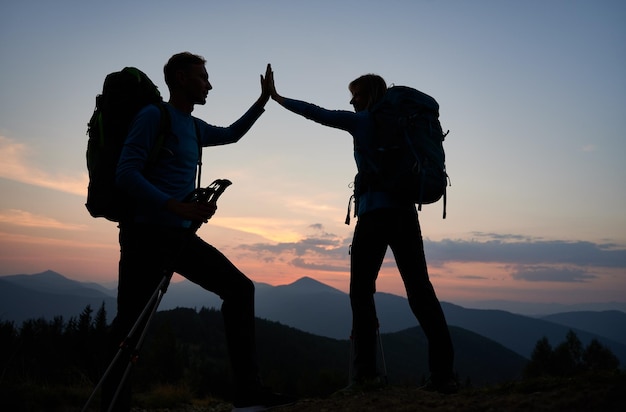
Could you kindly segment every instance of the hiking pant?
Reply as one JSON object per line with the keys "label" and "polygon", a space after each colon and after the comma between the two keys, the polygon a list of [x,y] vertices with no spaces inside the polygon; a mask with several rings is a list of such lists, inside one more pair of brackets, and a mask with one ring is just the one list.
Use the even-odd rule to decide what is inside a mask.
{"label": "hiking pant", "polygon": [[[178,273],[207,290],[218,294],[224,300],[221,309],[223,317],[229,355],[237,389],[244,391],[258,386],[258,371],[255,350],[254,284],[219,251],[186,229],[133,223],[120,225],[119,239],[121,250],[117,304],[117,315],[112,324],[110,336],[111,359],[117,352],[119,345],[127,335],[168,270]],[[102,408],[106,411],[129,359],[126,355],[104,383],[102,395]],[[130,387],[128,379],[122,394],[116,403],[115,411],[130,411]],[[129,347],[134,348],[136,340],[132,340]],[[138,338],[143,327],[133,337]]]}
{"label": "hiking pant", "polygon": [[350,298],[353,316],[354,368],[356,381],[377,377],[376,362],[377,329],[378,325],[374,297],[376,289],[375,283],[388,246],[392,249],[401,277],[404,283],[410,307],[427,337],[429,350],[428,354],[429,368],[433,379],[446,379],[453,376],[453,347],[444,314],[429,278],[418,217],[416,210],[378,209],[359,216],[355,230],[351,250]]}

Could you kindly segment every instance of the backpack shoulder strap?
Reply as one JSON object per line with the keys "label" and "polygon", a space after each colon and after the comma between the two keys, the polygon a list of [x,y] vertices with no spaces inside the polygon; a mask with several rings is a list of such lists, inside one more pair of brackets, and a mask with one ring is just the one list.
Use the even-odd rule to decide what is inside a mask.
{"label": "backpack shoulder strap", "polygon": [[148,157],[147,165],[151,165],[155,164],[158,158],[161,147],[162,147],[167,135],[171,132],[171,117],[168,110],[163,103],[154,104],[158,107],[160,113],[160,119],[158,132],[156,141]]}
{"label": "backpack shoulder strap", "polygon": [[200,136],[200,129],[198,125],[198,119],[194,118],[193,117],[194,122],[194,126],[198,147],[198,151],[197,174],[197,188],[198,190],[201,186],[201,180],[202,160],[202,144]]}
{"label": "backpack shoulder strap", "polygon": [[[159,131],[154,145],[149,155],[147,162],[149,166],[155,164],[158,159],[160,150],[171,131],[172,127],[170,114],[164,103],[155,104],[159,109],[161,117],[160,118]],[[194,118],[194,127],[197,141],[198,149],[197,176],[197,188],[201,188],[202,151],[202,144],[200,136],[200,129],[198,125],[198,120]]]}

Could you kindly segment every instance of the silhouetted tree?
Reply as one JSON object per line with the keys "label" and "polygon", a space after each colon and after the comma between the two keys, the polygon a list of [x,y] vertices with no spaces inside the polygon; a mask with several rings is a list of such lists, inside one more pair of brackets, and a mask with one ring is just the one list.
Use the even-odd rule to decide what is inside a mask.
{"label": "silhouetted tree", "polygon": [[107,313],[105,307],[105,303],[103,302],[95,317],[93,327],[97,337],[99,338],[106,335],[107,327]]}
{"label": "silhouetted tree", "polygon": [[81,313],[78,320],[77,326],[77,330],[78,334],[84,337],[88,335],[92,325],[92,315],[93,311],[91,305],[87,305]]}
{"label": "silhouetted tree", "polygon": [[553,361],[554,369],[552,372],[557,375],[570,375],[579,371],[582,367],[582,360],[583,346],[576,334],[571,330],[569,330],[566,336],[566,341],[560,344],[554,349],[553,356]]}
{"label": "silhouetted tree", "polygon": [[601,344],[595,337],[586,348],[582,356],[582,361],[584,366],[587,370],[596,371],[600,370],[603,371],[611,371],[618,370],[620,363],[618,358],[614,355],[610,349]]}
{"label": "silhouetted tree", "polygon": [[537,343],[532,353],[531,358],[524,371],[524,375],[528,377],[534,377],[546,375],[552,375],[554,367],[553,362],[553,349],[547,338],[548,337],[542,337]]}
{"label": "silhouetted tree", "polygon": [[604,346],[597,340],[593,339],[585,349],[575,333],[570,330],[566,336],[566,340],[553,349],[545,336],[537,342],[530,359],[524,371],[524,376],[529,378],[543,376],[567,376],[578,373],[592,371],[616,371],[619,367],[619,360],[608,348]]}
{"label": "silhouetted tree", "polygon": [[26,380],[33,379],[37,382],[47,379],[60,379],[62,374],[64,345],[63,336],[63,318],[59,316],[49,322],[42,318],[24,321],[21,328],[18,340],[18,350],[17,354],[19,360],[16,366],[18,368],[15,372],[17,378]]}
{"label": "silhouetted tree", "polygon": [[4,382],[10,368],[14,361],[17,350],[18,333],[13,322],[3,321],[0,324],[0,385]]}

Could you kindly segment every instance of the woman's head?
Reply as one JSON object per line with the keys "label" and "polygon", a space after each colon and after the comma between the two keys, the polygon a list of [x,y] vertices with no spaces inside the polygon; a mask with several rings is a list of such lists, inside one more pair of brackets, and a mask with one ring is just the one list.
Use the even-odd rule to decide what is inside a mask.
{"label": "woman's head", "polygon": [[387,86],[385,81],[381,76],[374,74],[365,74],[350,82],[349,86],[349,90],[352,94],[352,98],[350,102],[353,106],[356,112],[362,111],[370,108],[375,103],[383,97],[387,90]]}

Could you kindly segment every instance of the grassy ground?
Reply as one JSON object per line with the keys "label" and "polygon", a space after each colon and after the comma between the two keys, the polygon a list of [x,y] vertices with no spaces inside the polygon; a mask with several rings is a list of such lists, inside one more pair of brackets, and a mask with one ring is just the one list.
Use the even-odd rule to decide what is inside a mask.
{"label": "grassy ground", "polygon": [[[333,396],[322,399],[301,399],[294,405],[276,409],[277,412],[357,412],[452,411],[483,412],[494,411],[519,412],[523,411],[542,412],[554,411],[575,412],[597,412],[626,411],[626,375],[619,375],[550,379],[540,379],[475,389],[467,388],[454,395],[444,395],[420,390],[414,387],[389,387],[373,392],[356,394],[348,396]],[[171,408],[151,409],[136,409],[135,412],[229,412],[233,406],[225,402],[216,400],[205,401]]]}
{"label": "grassy ground", "polygon": [[[302,398],[294,405],[276,409],[277,412],[400,412],[417,411],[430,412],[435,411],[476,412],[546,412],[550,411],[583,412],[599,412],[626,411],[626,374],[614,374],[528,380],[478,388],[463,388],[457,394],[445,395],[420,390],[416,387],[390,386],[372,392],[330,396],[325,398]],[[6,386],[0,390],[0,410],[16,412],[72,412],[81,410],[88,395],[87,391],[50,385],[9,390]],[[231,412],[232,406],[229,402],[218,399],[192,399],[192,395],[184,388],[161,387],[150,393],[138,394],[134,397],[137,406],[132,412]],[[98,410],[96,401],[88,411],[92,412]]]}

